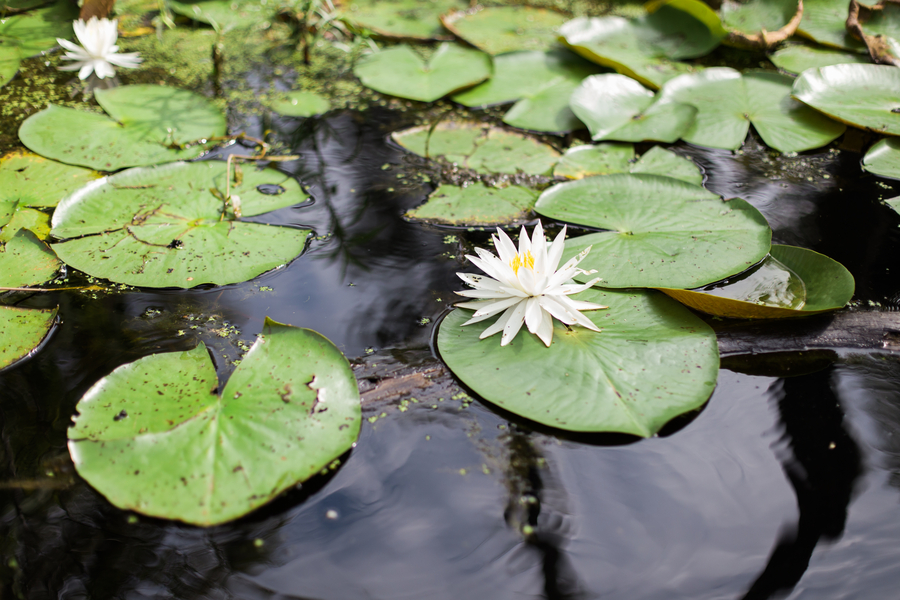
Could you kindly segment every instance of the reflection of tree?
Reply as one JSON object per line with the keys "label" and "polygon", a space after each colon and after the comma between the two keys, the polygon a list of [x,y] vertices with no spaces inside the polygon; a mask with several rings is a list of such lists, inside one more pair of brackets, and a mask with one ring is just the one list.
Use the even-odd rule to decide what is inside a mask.
{"label": "reflection of tree", "polygon": [[514,426],[505,441],[508,449],[508,462],[503,479],[510,493],[504,515],[509,526],[522,531],[527,545],[539,554],[544,578],[544,597],[550,600],[574,600],[583,596],[577,574],[570,563],[563,548],[570,532],[565,530],[563,516],[551,510],[542,509],[542,494],[544,487],[540,466],[543,459],[532,443],[531,434],[523,432]]}
{"label": "reflection of tree", "polygon": [[762,600],[794,587],[807,569],[811,555],[820,539],[835,539],[843,533],[854,484],[861,473],[861,452],[844,426],[844,414],[830,383],[832,368],[823,372],[778,380],[770,389],[777,402],[789,451],[782,459],[784,471],[796,493],[799,515],[796,529],[782,535],[769,558],[768,564],[744,596],[745,600]]}

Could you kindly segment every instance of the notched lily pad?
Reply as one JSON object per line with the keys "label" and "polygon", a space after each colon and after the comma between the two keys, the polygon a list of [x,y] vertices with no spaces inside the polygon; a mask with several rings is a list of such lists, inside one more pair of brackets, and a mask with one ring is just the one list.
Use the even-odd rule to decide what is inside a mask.
{"label": "notched lily pad", "polygon": [[[110,117],[53,105],[27,118],[19,128],[19,136],[23,144],[37,154],[65,163],[84,166],[103,171],[114,171],[125,167],[150,165],[197,157],[205,148],[198,142],[226,134],[225,116],[206,98],[188,91],[164,86],[142,84],[95,90],[95,97]],[[181,149],[184,144],[195,144]]]}
{"label": "notched lily pad", "polygon": [[[54,278],[62,267],[61,263],[47,245],[37,238],[33,232],[26,229],[18,229],[8,235],[2,235],[0,247],[0,287],[19,288],[41,284]],[[7,234],[9,227],[4,227],[3,233]]]}
{"label": "notched lily pad", "polygon": [[585,269],[596,269],[602,286],[612,288],[643,287],[696,288],[743,271],[763,259],[771,246],[771,231],[763,216],[747,202],[736,198],[726,201],[701,187],[660,175],[632,173],[592,177],[556,185],[542,193],[535,207],[536,212],[544,216],[585,226],[608,230],[571,239],[567,243],[564,259],[592,246],[591,250],[580,266]]}
{"label": "notched lily pad", "polygon": [[603,143],[602,144],[577,146],[567,150],[554,169],[554,175],[573,179],[617,173],[650,173],[667,176],[697,185],[701,185],[703,177],[699,167],[690,160],[658,146],[654,146],[636,161],[634,155],[634,149],[631,144]]}
{"label": "notched lily pad", "polygon": [[485,226],[515,223],[527,220],[538,196],[537,192],[521,186],[511,186],[503,188],[494,188],[480,182],[466,187],[443,184],[430,194],[426,202],[421,206],[408,212],[406,216],[413,219],[438,224],[460,226]]}
{"label": "notched lily pad", "polygon": [[0,369],[5,368],[26,357],[44,341],[54,324],[59,308],[47,309],[29,309],[7,306],[0,306],[0,352]]}
{"label": "notched lily pad", "polygon": [[665,293],[695,310],[722,317],[741,318],[786,318],[811,315],[841,309],[852,298],[855,286],[853,277],[844,266],[828,257],[807,249],[791,246],[773,245],[767,258],[760,264],[745,272],[697,290],[661,289]]}
{"label": "notched lily pad", "polygon": [[656,102],[656,95],[632,78],[617,74],[603,74],[587,77],[571,95],[570,106],[575,115],[587,125],[593,140],[642,141],[657,141],[671,143],[682,137],[693,125],[698,109],[685,102]]}
{"label": "notched lily pad", "polygon": [[330,341],[312,330],[293,327],[267,319],[262,332],[220,393],[215,370],[203,343],[192,351],[155,354],[120,367],[94,385],[77,404],[78,414],[68,432],[70,454],[79,474],[119,508],[208,527],[233,520],[266,503],[285,490],[317,474],[350,448],[358,436],[361,422],[359,396],[355,378],[344,356]]}
{"label": "notched lily pad", "polygon": [[459,11],[442,16],[441,21],[451,32],[472,45],[492,55],[521,50],[546,50],[555,45],[560,26],[567,21],[567,17],[555,11],[527,6],[505,6],[487,7],[477,6],[469,10]]}
{"label": "notched lily pad", "polygon": [[[248,280],[264,272],[288,263],[302,252],[310,230],[274,226],[235,220],[237,211],[245,218],[296,204],[308,198],[295,180],[273,169],[258,170],[254,165],[243,165],[241,181],[233,171],[230,187],[226,182],[226,164],[218,160],[192,163],[175,163],[159,167],[130,169],[90,184],[62,201],[54,214],[52,235],[65,241],[54,244],[53,249],[64,262],[93,276],[134,286],[188,288],[207,283],[222,285]],[[277,195],[265,193],[265,185],[276,185],[286,191]]]}
{"label": "notched lily pad", "polygon": [[889,65],[859,64],[842,64],[807,70],[796,79],[793,85],[793,97],[840,122],[879,133],[891,135],[900,135],[900,69]]}
{"label": "notched lily pad", "polygon": [[446,121],[434,127],[422,126],[394,133],[392,137],[395,142],[412,152],[428,158],[442,158],[447,161],[483,173],[503,173],[514,174],[518,172],[535,175],[549,175],[560,156],[555,149],[526,136],[481,124],[462,121]]}
{"label": "notched lily pad", "polygon": [[535,336],[523,331],[503,348],[496,338],[478,339],[480,332],[493,321],[462,327],[472,312],[456,308],[441,322],[437,342],[441,357],[454,374],[483,398],[507,410],[547,426],[582,432],[621,432],[649,438],[673,417],[704,405],[715,385],[720,360],[713,330],[685,308],[655,292],[616,291],[592,289],[570,297],[607,306],[607,310],[584,313],[603,329],[600,334],[578,326],[568,328],[554,320],[553,341],[549,349]]}
{"label": "notched lily pad", "polygon": [[450,43],[443,43],[435,52],[427,63],[408,45],[399,45],[364,57],[355,64],[354,73],[365,86],[385,94],[425,102],[431,102],[479,83],[490,77],[493,71],[490,56],[482,52]]}
{"label": "notched lily pad", "polygon": [[41,207],[55,207],[63,197],[89,182],[101,177],[102,173],[54,161],[26,151],[14,151],[0,158],[0,202],[17,202],[20,206]]}
{"label": "notched lily pad", "polygon": [[762,71],[751,71],[743,74],[726,66],[707,69],[700,74],[683,76],[666,83],[657,104],[668,102],[690,103],[699,109],[693,124],[683,137],[685,141],[703,146],[728,149],[735,149],[741,146],[752,123],[767,145],[782,152],[797,152],[820,147],[834,140],[844,132],[845,127],[809,108],[791,98],[791,78],[777,73]]}

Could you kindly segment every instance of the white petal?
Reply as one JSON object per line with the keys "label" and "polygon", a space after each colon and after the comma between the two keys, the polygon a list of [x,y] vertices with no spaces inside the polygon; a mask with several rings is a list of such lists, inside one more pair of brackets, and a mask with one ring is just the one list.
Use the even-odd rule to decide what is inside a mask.
{"label": "white petal", "polygon": [[548,348],[551,345],[553,332],[553,324],[551,315],[547,312],[541,310],[542,316],[542,320],[536,332],[534,332]]}
{"label": "white petal", "polygon": [[512,274],[512,270],[502,264],[494,257],[488,253],[487,256],[477,257],[469,255],[466,258],[475,266],[497,281],[506,285],[510,285],[511,283],[509,275]]}
{"label": "white petal", "polygon": [[477,318],[480,320],[490,317],[522,301],[521,299],[515,298],[508,298],[496,301],[489,304],[476,310],[472,319]]}
{"label": "white petal", "polygon": [[501,229],[497,227],[497,234],[493,235],[494,244],[499,256],[500,260],[509,265],[515,257],[517,253],[516,248],[509,236]]}
{"label": "white petal", "polygon": [[94,70],[98,77],[101,79],[115,76],[115,69],[107,61],[103,60],[96,60],[94,63]]}
{"label": "white petal", "polygon": [[135,68],[139,66],[142,61],[137,52],[132,53],[116,54],[111,54],[106,57],[107,61],[118,66],[126,68]]}
{"label": "white petal", "polygon": [[82,64],[81,68],[78,75],[80,79],[84,80],[88,78],[93,71],[93,62],[87,62]]}
{"label": "white petal", "polygon": [[57,38],[57,42],[65,49],[75,53],[84,53],[84,51],[81,47],[74,43],[70,41],[59,38]]}
{"label": "white petal", "polygon": [[565,239],[567,227],[565,224],[562,230],[555,239],[548,249],[547,273],[552,273],[556,271],[564,251]]}
{"label": "white petal", "polygon": [[569,305],[569,299],[564,297],[557,297],[556,299],[563,305],[574,318],[577,324],[589,329],[599,332],[600,330],[589,318]]}
{"label": "white petal", "polygon": [[528,253],[531,249],[531,242],[527,234],[524,224],[521,229],[519,237],[518,252],[519,256],[524,256],[527,251]]}
{"label": "white petal", "polygon": [[539,297],[531,297],[526,302],[525,319],[525,323],[528,329],[532,333],[536,333],[542,321],[542,314],[541,303]]}
{"label": "white petal", "polygon": [[457,273],[457,276],[466,283],[477,289],[487,289],[494,290],[498,289],[501,283],[494,279],[484,275],[465,273]]}
{"label": "white petal", "polygon": [[463,290],[454,292],[458,295],[469,298],[508,298],[512,295],[503,291],[483,290]]}
{"label": "white petal", "polygon": [[515,310],[515,307],[510,307],[498,318],[496,322],[488,327],[480,334],[479,339],[484,339],[493,335],[503,330]]}
{"label": "white petal", "polygon": [[507,345],[516,337],[524,322],[524,318],[526,303],[521,302],[507,310],[511,312],[509,312],[508,320],[503,328],[503,333],[501,339],[501,346]]}

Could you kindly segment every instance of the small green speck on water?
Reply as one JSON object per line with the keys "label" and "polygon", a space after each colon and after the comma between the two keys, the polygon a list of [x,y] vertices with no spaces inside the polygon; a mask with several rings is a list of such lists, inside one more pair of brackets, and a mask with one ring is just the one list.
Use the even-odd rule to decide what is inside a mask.
{"label": "small green speck on water", "polygon": [[459,474],[464,476],[467,474],[467,470],[465,468],[461,468],[460,470],[459,468]]}
{"label": "small green speck on water", "polygon": [[264,541],[260,538],[256,538],[253,542],[254,546],[258,548],[262,547],[264,545]]}

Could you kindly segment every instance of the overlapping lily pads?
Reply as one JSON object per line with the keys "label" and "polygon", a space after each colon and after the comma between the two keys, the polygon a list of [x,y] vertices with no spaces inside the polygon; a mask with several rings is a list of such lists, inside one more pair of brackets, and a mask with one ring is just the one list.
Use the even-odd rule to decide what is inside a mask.
{"label": "overlapping lily pads", "polygon": [[804,13],[798,29],[799,33],[823,45],[863,52],[865,46],[862,42],[856,39],[847,31],[846,22],[848,15],[848,0],[804,0]]}
{"label": "overlapping lily pads", "polygon": [[879,176],[895,179],[900,179],[900,139],[894,138],[885,138],[873,145],[866,154],[863,159],[862,164],[864,169]]}
{"label": "overlapping lily pads", "polygon": [[592,245],[592,250],[580,265],[586,269],[597,269],[601,286],[613,288],[640,287],[696,288],[743,271],[760,261],[768,253],[771,242],[771,231],[764,217],[751,205],[738,198],[724,200],[701,187],[668,177],[638,173],[590,177],[553,186],[543,193],[536,204],[535,210],[542,215],[559,220],[607,230],[574,238],[566,243],[566,256],[572,256]]}
{"label": "overlapping lily pads", "polygon": [[7,367],[29,355],[35,348],[39,346],[49,333],[56,319],[58,308],[48,309],[29,309],[7,306],[0,306],[0,364],[0,370]]}
{"label": "overlapping lily pads", "polygon": [[93,276],[136,286],[190,288],[207,282],[221,285],[248,280],[264,272],[288,263],[302,252],[310,231],[234,220],[236,211],[246,217],[297,204],[307,198],[295,180],[273,169],[259,170],[251,165],[243,165],[241,182],[232,172],[233,182],[227,186],[225,162],[209,161],[192,163],[175,163],[158,167],[130,169],[88,185],[62,201],[53,216],[53,236],[65,240],[52,246],[64,262]]}
{"label": "overlapping lily pads", "polygon": [[792,44],[781,49],[768,56],[771,62],[781,69],[793,73],[798,74],[808,69],[840,64],[866,64],[871,63],[868,55],[855,53],[833,48],[803,44]]}
{"label": "overlapping lily pads", "polygon": [[354,68],[354,73],[364,85],[384,94],[426,102],[431,102],[479,83],[490,77],[493,71],[490,56],[482,52],[450,43],[444,43],[435,52],[427,63],[408,45],[400,45],[363,57]]}
{"label": "overlapping lily pads", "polygon": [[666,3],[658,7],[655,11],[635,20],[629,20],[619,17],[576,18],[561,26],[560,33],[567,45],[586,58],[637,80],[646,86],[657,89],[669,79],[691,71],[690,65],[675,61],[702,56],[718,45],[725,32],[712,32],[707,25],[690,14]]}
{"label": "overlapping lily pads", "polygon": [[357,27],[367,29],[380,36],[392,38],[424,40],[453,38],[440,23],[440,16],[456,10],[460,10],[468,7],[468,2],[460,0],[340,0],[335,4],[343,9],[342,18]]}
{"label": "overlapping lily pads", "polygon": [[685,102],[669,101],[656,103],[656,95],[633,79],[619,74],[604,74],[587,77],[571,95],[570,106],[575,115],[586,124],[594,140],[648,141],[674,142],[687,133],[693,124],[699,109]]}
{"label": "overlapping lily pads", "polygon": [[102,176],[98,172],[58,162],[24,151],[15,151],[0,158],[0,203],[15,202],[21,206],[40,207],[55,207],[62,198],[83,185]]}
{"label": "overlapping lily pads", "polygon": [[358,436],[361,418],[356,379],[343,355],[330,341],[314,331],[284,325],[267,319],[261,334],[219,394],[215,368],[203,343],[191,351],[151,355],[120,367],[92,387],[79,402],[73,426],[69,430],[69,450],[78,473],[118,507],[160,517],[206,526],[233,520],[266,503],[285,490],[313,476],[350,448]]}
{"label": "overlapping lily pads", "polygon": [[518,172],[537,175],[550,173],[559,158],[559,153],[551,147],[526,136],[481,124],[463,121],[444,121],[434,127],[422,126],[394,133],[392,137],[400,145],[412,152],[428,158],[441,157],[449,162],[484,173],[506,173],[513,174]]}
{"label": "overlapping lily pads", "polygon": [[[196,157],[205,150],[199,141],[226,134],[225,116],[206,98],[188,91],[159,85],[131,85],[108,89],[97,89],[94,96],[109,116],[52,105],[25,120],[19,130],[19,136],[23,144],[36,153],[65,163],[84,166],[99,170],[112,171],[131,166],[143,166]],[[195,144],[181,149],[180,144]]]}
{"label": "overlapping lily pads", "polygon": [[793,97],[841,122],[882,134],[900,135],[900,69],[886,65],[842,64],[804,71],[793,84]]}
{"label": "overlapping lily pads", "polygon": [[634,159],[634,148],[631,144],[603,143],[604,144],[578,146],[568,149],[554,168],[554,175],[574,179],[581,179],[585,177],[618,173],[653,173],[670,177],[698,185],[702,183],[703,177],[698,167],[690,160],[658,146],[654,146],[636,161]]}
{"label": "overlapping lily pads", "polygon": [[494,188],[481,183],[476,183],[465,187],[443,184],[430,194],[426,203],[419,207],[408,212],[407,217],[414,219],[438,224],[460,226],[483,226],[515,223],[527,220],[538,196],[537,192],[521,186],[510,186],[503,188]]}
{"label": "overlapping lily pads", "polygon": [[853,277],[843,265],[823,255],[807,249],[791,246],[773,245],[766,260],[749,271],[699,290],[684,290],[662,289],[665,293],[696,310],[717,316],[737,318],[787,318],[817,314],[842,308],[852,298],[855,286]]}
{"label": "overlapping lily pads", "polygon": [[767,145],[783,152],[797,152],[823,146],[842,134],[846,127],[791,99],[791,79],[785,75],[762,71],[753,71],[742,74],[730,67],[709,68],[701,73],[679,77],[666,84],[657,103],[671,102],[690,103],[699,110],[693,124],[683,136],[684,140],[698,145],[718,148],[735,149],[742,145],[751,123]]}
{"label": "overlapping lily pads", "polygon": [[651,436],[673,417],[703,405],[715,386],[719,362],[715,335],[709,327],[687,310],[656,292],[611,291],[593,288],[572,298],[609,306],[607,310],[585,313],[603,330],[599,334],[578,326],[568,328],[554,321],[553,341],[549,349],[535,336],[524,330],[503,348],[496,337],[478,340],[479,333],[493,321],[462,327],[472,312],[457,308],[440,325],[437,342],[441,357],[457,377],[488,401],[518,415],[549,426],[574,431],[627,433],[644,437]]}
{"label": "overlapping lily pads", "polygon": [[507,6],[485,7],[479,6],[469,10],[459,11],[441,17],[441,22],[454,34],[478,48],[493,55],[520,50],[546,50],[555,45],[559,29],[569,18],[553,10],[524,6]]}
{"label": "overlapping lily pads", "polygon": [[0,86],[6,85],[16,73],[22,60],[52,48],[57,44],[56,38],[69,38],[73,36],[72,22],[77,16],[77,8],[70,2],[61,0],[50,6],[11,16],[0,20]]}
{"label": "overlapping lily pads", "polygon": [[[30,230],[19,228],[9,235],[5,235],[0,244],[0,287],[18,288],[40,284],[53,279],[57,274],[62,265],[53,252]],[[8,228],[4,228],[4,235]]]}

